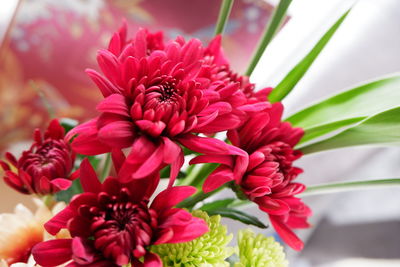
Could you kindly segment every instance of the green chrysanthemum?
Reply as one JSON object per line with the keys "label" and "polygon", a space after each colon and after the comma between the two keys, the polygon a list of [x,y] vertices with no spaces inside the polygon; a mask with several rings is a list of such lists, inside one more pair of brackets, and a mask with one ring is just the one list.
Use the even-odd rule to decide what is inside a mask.
{"label": "green chrysanthemum", "polygon": [[203,267],[208,266],[229,266],[229,264],[224,260],[234,253],[233,247],[227,247],[227,244],[232,240],[232,235],[227,235],[227,227],[220,224],[221,217],[217,215],[209,217],[207,213],[203,211],[197,210],[192,213],[192,214],[197,217],[204,219],[208,224],[210,231],[202,236],[192,241],[183,243],[171,244],[164,244],[151,247],[151,251],[159,255],[163,262],[164,266],[178,267],[201,266]]}
{"label": "green chrysanthemum", "polygon": [[288,265],[283,248],[273,237],[267,237],[261,234],[256,235],[251,229],[247,229],[239,231],[238,235],[238,239],[239,253],[240,262],[235,264],[235,267],[287,267]]}

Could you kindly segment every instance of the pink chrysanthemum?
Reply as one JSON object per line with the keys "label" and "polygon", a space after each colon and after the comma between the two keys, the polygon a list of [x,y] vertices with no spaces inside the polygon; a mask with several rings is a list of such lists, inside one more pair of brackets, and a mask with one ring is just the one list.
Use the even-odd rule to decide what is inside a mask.
{"label": "pink chrysanthemum", "polygon": [[292,181],[303,171],[299,168],[295,167],[291,164],[302,155],[300,151],[294,150],[294,146],[298,143],[303,134],[303,130],[299,128],[292,128],[288,122],[281,122],[283,107],[280,103],[275,103],[271,108],[252,116],[239,129],[228,131],[228,137],[232,144],[242,149],[248,153],[247,157],[238,156],[238,157],[222,155],[203,155],[193,159],[190,163],[215,162],[224,162],[207,179],[202,187],[205,192],[210,192],[230,181],[234,181],[236,189],[241,191],[248,199],[256,203],[260,209],[268,213],[271,222],[278,233],[288,245],[297,250],[303,249],[303,242],[290,229],[310,227],[306,219],[311,215],[311,211],[299,198],[294,197],[305,190],[305,185]]}
{"label": "pink chrysanthemum", "polygon": [[231,103],[234,107],[238,107],[238,109],[233,108],[235,113],[244,120],[247,116],[247,114],[240,113],[243,111],[250,112],[256,112],[261,111],[270,106],[266,99],[273,88],[269,87],[256,91],[255,89],[255,85],[249,81],[249,77],[241,75],[232,70],[227,59],[224,56],[221,44],[221,36],[219,35],[213,39],[205,50],[204,65],[208,64],[208,68],[204,67],[200,75],[205,81],[228,84],[231,83],[239,84],[239,90],[235,95],[229,96],[233,98],[227,102]]}
{"label": "pink chrysanthemum", "polygon": [[[65,190],[71,185],[71,181],[75,175],[70,176],[74,164],[75,156],[68,143],[64,141],[64,128],[59,124],[58,120],[53,120],[49,125],[47,131],[42,135],[39,129],[36,129],[34,133],[34,141],[29,150],[24,151],[18,160],[10,153],[6,153],[6,157],[10,164],[0,160],[1,166],[5,172],[4,180],[9,186],[22,193],[27,194],[40,194],[38,195],[52,194],[60,190]],[[12,171],[14,167],[18,172]]]}
{"label": "pink chrysanthemum", "polygon": [[[158,256],[148,251],[148,247],[155,244],[188,242],[208,232],[207,224],[202,220],[192,216],[188,211],[173,207],[195,192],[195,188],[189,186],[171,187],[159,193],[149,206],[149,199],[157,186],[159,177],[155,176],[150,176],[143,179],[136,179],[123,185],[118,178],[109,177],[101,184],[89,162],[86,158],[82,163],[80,170],[80,177],[84,193],[75,196],[67,207],[44,225],[49,234],[55,234],[64,228],[68,229],[72,237],[71,239],[64,239],[52,240],[38,244],[33,249],[32,253],[37,263],[43,266],[56,266],[72,260],[67,266],[102,266],[106,267],[121,266],[131,263],[133,267],[146,266],[163,266]],[[119,172],[123,164],[117,164],[116,167]]]}
{"label": "pink chrysanthemum", "polygon": [[153,151],[146,148],[148,153],[144,156],[141,151],[132,149],[127,161],[130,162],[143,160],[144,164],[131,164],[141,166],[134,170],[131,179],[140,178],[148,175],[167,164],[172,164],[171,173],[171,185],[183,163],[183,155],[180,144],[199,153],[240,154],[237,150],[216,139],[197,137],[197,133],[210,134],[236,128],[241,124],[247,112],[262,110],[269,106],[268,102],[260,103],[249,103],[247,97],[240,87],[240,82],[235,80],[221,79],[212,74],[217,66],[225,62],[220,53],[220,40],[218,36],[208,48],[204,48],[199,40],[193,38],[187,42],[181,37],[168,43],[163,43],[161,34],[151,34],[141,29],[132,40],[126,42],[126,28],[122,27],[120,31],[113,36],[108,49],[100,51],[98,55],[98,62],[104,76],[92,70],[86,71],[100,89],[105,99],[97,106],[100,116],[73,129],[69,134],[69,138],[77,134],[71,145],[77,152],[88,155],[98,154],[129,147],[144,147],[143,142],[152,143]]}

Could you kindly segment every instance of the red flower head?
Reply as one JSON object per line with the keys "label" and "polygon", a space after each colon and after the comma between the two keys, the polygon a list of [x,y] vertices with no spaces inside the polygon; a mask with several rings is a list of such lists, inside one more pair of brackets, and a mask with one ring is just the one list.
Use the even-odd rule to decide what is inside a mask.
{"label": "red flower head", "polygon": [[[166,44],[163,43],[161,34],[151,34],[144,30],[140,30],[133,40],[126,41],[126,28],[122,27],[120,31],[114,35],[107,50],[99,51],[98,62],[104,76],[92,70],[86,71],[97,85],[105,98],[96,108],[102,114],[97,118],[81,125],[71,131],[69,137],[78,134],[71,145],[77,152],[88,155],[101,154],[112,150],[135,146],[144,147],[143,142],[152,142],[153,151],[148,149],[145,157],[140,150],[132,150],[127,162],[144,160],[147,164],[131,164],[141,169],[133,169],[132,178],[140,178],[148,175],[167,164],[172,164],[171,184],[183,163],[183,153],[178,143],[200,153],[214,151],[223,154],[236,154],[238,151],[230,151],[230,146],[216,139],[196,137],[197,133],[211,134],[235,128],[241,125],[243,113],[251,108],[241,90],[239,82],[215,81],[203,74],[210,70],[210,48],[204,48],[199,40],[193,39],[187,42],[181,37]],[[269,105],[264,103],[264,108]]]}
{"label": "red flower head", "polygon": [[[53,240],[41,243],[34,247],[32,253],[37,263],[43,266],[56,266],[72,260],[67,266],[102,266],[106,267],[121,266],[131,263],[134,267],[143,266],[162,266],[162,262],[157,255],[153,254],[147,250],[148,246],[155,244],[188,242],[202,235],[208,231],[207,224],[201,219],[194,217],[185,210],[173,207],[177,204],[194,193],[195,188],[189,186],[171,187],[158,194],[149,206],[149,199],[158,184],[159,176],[150,176],[143,179],[136,179],[126,184],[122,184],[117,178],[109,177],[101,184],[89,162],[85,158],[80,169],[81,181],[84,193],[75,196],[67,207],[45,224],[46,231],[54,235],[63,228],[67,228],[73,238]],[[119,164],[115,165],[119,171]]]}
{"label": "red flower head", "polygon": [[64,139],[64,130],[57,120],[50,121],[50,124],[43,138],[39,129],[36,129],[34,133],[34,141],[29,150],[24,151],[18,160],[10,153],[6,153],[6,157],[10,164],[17,169],[17,173],[13,171],[11,166],[4,161],[0,161],[0,165],[5,170],[4,180],[9,186],[22,193],[27,194],[40,194],[38,195],[52,194],[60,190],[66,190],[71,184],[71,179],[75,178],[69,175],[73,167],[75,155],[71,150],[69,144]]}
{"label": "red flower head", "polygon": [[213,155],[204,155],[193,159],[191,163],[212,162],[225,162],[208,177],[203,186],[204,192],[209,192],[230,181],[234,181],[239,192],[258,205],[260,209],[268,213],[271,222],[278,233],[288,245],[297,250],[303,249],[303,242],[292,232],[292,228],[308,228],[307,218],[311,215],[310,209],[299,199],[294,196],[306,190],[304,185],[292,181],[303,171],[299,168],[295,167],[291,164],[302,155],[300,151],[294,150],[294,146],[298,143],[303,134],[303,130],[299,128],[292,128],[288,122],[281,122],[283,107],[280,103],[275,103],[272,107],[251,117],[240,128],[228,132],[228,137],[232,144],[242,149],[248,153],[248,157],[240,157]]}
{"label": "red flower head", "polygon": [[232,99],[229,101],[235,108],[236,114],[245,119],[247,114],[240,114],[241,111],[252,112],[259,112],[271,106],[267,101],[267,97],[273,88],[270,87],[255,91],[255,84],[249,82],[249,77],[240,75],[231,69],[229,63],[224,57],[221,44],[221,35],[217,35],[209,44],[205,51],[205,55],[204,61],[210,66],[207,68],[203,68],[202,76],[213,82],[218,82],[228,84],[234,83],[239,85],[239,91],[234,95],[228,97]]}

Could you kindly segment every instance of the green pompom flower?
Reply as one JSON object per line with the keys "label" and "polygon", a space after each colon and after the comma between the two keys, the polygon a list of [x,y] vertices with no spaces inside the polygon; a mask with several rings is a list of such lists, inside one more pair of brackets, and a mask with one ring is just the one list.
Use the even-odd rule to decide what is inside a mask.
{"label": "green pompom flower", "polygon": [[164,266],[179,267],[199,266],[203,267],[210,266],[229,266],[228,262],[225,262],[225,259],[232,255],[235,249],[231,247],[227,247],[227,244],[232,240],[232,234],[227,235],[227,227],[220,224],[221,216],[217,215],[211,217],[204,211],[197,210],[192,213],[192,215],[204,219],[207,223],[210,231],[195,240],[189,242],[173,244],[163,244],[150,247],[152,252],[158,254],[163,262]]}
{"label": "green pompom flower", "polygon": [[234,264],[235,267],[287,267],[288,265],[283,248],[273,237],[267,237],[261,234],[256,235],[252,230],[248,229],[244,230],[240,230],[238,234],[238,239],[239,253],[240,262]]}

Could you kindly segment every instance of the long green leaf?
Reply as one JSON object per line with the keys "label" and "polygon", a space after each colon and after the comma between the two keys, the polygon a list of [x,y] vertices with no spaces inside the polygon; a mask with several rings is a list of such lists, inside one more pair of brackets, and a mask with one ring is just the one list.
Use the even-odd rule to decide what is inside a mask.
{"label": "long green leaf", "polygon": [[305,142],[322,135],[339,129],[345,126],[351,125],[360,121],[372,115],[400,105],[400,76],[396,75],[371,82],[346,91],[329,98],[300,111],[285,120],[291,122],[293,126],[302,127],[306,133],[301,142]]}
{"label": "long green leaf", "polygon": [[224,199],[218,200],[212,202],[206,203],[198,209],[205,211],[211,211],[217,209],[226,207],[233,203],[236,199],[234,198],[228,198]]}
{"label": "long green leaf", "polygon": [[325,124],[326,125],[317,126],[312,128],[304,129],[305,133],[299,144],[302,144],[316,138],[332,132],[336,130],[340,129],[346,126],[354,124],[361,121],[367,117],[355,117],[357,118],[353,118],[347,119]]}
{"label": "long green leaf", "polygon": [[285,18],[286,12],[292,0],[280,0],[279,4],[275,9],[272,17],[267,25],[254,53],[251,60],[247,70],[245,74],[246,76],[250,76],[258,63],[260,59],[266,48],[273,38],[282,23],[284,18]]}
{"label": "long green leaf", "polygon": [[222,4],[221,5],[218,19],[215,30],[215,35],[222,34],[226,26],[233,4],[234,0],[222,0]]}
{"label": "long green leaf", "polygon": [[392,179],[384,179],[374,180],[352,181],[338,183],[324,184],[312,186],[308,186],[306,190],[301,195],[302,197],[305,196],[320,194],[335,193],[356,190],[373,189],[379,187],[385,187],[400,186],[400,178],[396,178]]}
{"label": "long green leaf", "polygon": [[393,144],[400,145],[400,107],[391,109],[370,117],[330,138],[308,145],[299,148],[303,153],[307,154],[325,150],[333,149],[350,146],[375,144],[386,145]]}
{"label": "long green leaf", "polygon": [[260,221],[257,217],[253,216],[241,211],[235,209],[227,208],[219,208],[221,209],[216,209],[211,211],[207,211],[207,212],[210,216],[213,215],[218,215],[236,220],[249,225],[253,225],[258,227],[261,228],[267,228],[267,225],[266,225]]}
{"label": "long green leaf", "polygon": [[304,75],[310,67],[314,61],[337,30],[344,20],[350,11],[349,9],[347,12],[342,15],[339,19],[323,36],[306,56],[298,63],[274,89],[269,96],[269,102],[277,102],[281,101],[284,97],[288,95]]}

